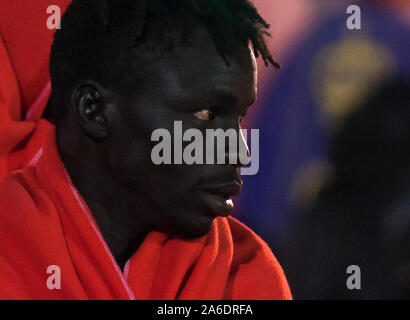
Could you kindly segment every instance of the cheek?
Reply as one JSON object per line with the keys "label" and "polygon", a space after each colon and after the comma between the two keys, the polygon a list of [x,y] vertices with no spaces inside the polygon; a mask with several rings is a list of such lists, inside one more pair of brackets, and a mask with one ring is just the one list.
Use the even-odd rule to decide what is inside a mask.
{"label": "cheek", "polygon": [[[109,161],[111,170],[117,181],[137,191],[147,194],[163,196],[170,193],[175,197],[184,195],[190,193],[201,178],[203,171],[203,166],[197,165],[190,166],[184,165],[155,165],[151,158],[151,153],[154,143],[146,139],[131,139],[129,135],[127,140],[123,140],[113,143],[109,151]],[[160,200],[158,196],[156,200]]]}
{"label": "cheek", "polygon": [[201,168],[193,166],[171,165],[154,166],[146,174],[146,188],[147,192],[149,187],[151,193],[157,195],[159,201],[162,198],[180,198],[182,199],[194,196],[196,186],[200,180],[202,171]]}
{"label": "cheek", "polygon": [[111,171],[115,178],[123,184],[134,184],[140,180],[141,174],[148,170],[151,163],[151,159],[149,154],[150,146],[145,139],[138,138],[134,135],[124,132],[124,135],[112,141],[108,151],[108,157]]}
{"label": "cheek", "polygon": [[[199,165],[190,166],[184,165],[156,165],[151,158],[152,149],[160,142],[156,141],[151,141],[151,137],[154,131],[158,129],[165,129],[170,133],[171,149],[172,155],[174,148],[174,121],[183,121],[183,131],[190,128],[194,127],[192,115],[181,114],[177,111],[165,106],[158,104],[153,104],[152,100],[149,108],[137,107],[132,111],[128,111],[127,116],[123,115],[121,120],[116,127],[116,135],[109,151],[109,158],[112,171],[123,185],[127,185],[135,191],[139,192],[157,201],[163,202],[167,199],[180,197],[185,198],[187,194],[192,195],[192,190],[201,178],[203,168]],[[183,142],[183,148],[187,144]]]}

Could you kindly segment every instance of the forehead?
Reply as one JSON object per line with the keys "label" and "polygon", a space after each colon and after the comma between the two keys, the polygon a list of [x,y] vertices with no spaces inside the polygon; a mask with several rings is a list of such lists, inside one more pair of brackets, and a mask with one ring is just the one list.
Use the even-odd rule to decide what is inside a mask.
{"label": "forehead", "polygon": [[234,42],[231,49],[234,53],[229,59],[229,66],[225,61],[217,49],[213,38],[205,26],[199,25],[195,30],[193,37],[193,43],[191,47],[185,48],[177,47],[171,52],[167,52],[158,60],[154,64],[153,72],[150,76],[154,78],[162,94],[166,95],[170,98],[181,95],[185,96],[194,95],[200,95],[204,97],[218,93],[229,95],[245,104],[250,104],[255,100],[256,96],[257,76],[256,61],[251,49],[243,45],[238,42]]}

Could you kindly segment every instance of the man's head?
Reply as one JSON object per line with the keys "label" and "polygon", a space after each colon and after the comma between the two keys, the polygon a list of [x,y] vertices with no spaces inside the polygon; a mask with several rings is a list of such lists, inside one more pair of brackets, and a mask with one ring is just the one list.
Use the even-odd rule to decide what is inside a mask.
{"label": "man's head", "polygon": [[239,130],[241,118],[256,98],[256,68],[255,55],[261,54],[265,62],[277,66],[266,47],[264,39],[268,26],[248,0],[74,0],[62,19],[62,29],[57,31],[51,53],[52,102],[60,152],[68,167],[71,161],[105,177],[105,189],[115,186],[122,188],[125,198],[135,207],[133,219],[147,228],[189,237],[197,237],[207,233],[215,216],[230,214],[231,208],[228,199],[239,192],[241,183],[238,172],[239,165],[155,165],[151,159],[151,151],[154,145],[150,138],[154,130],[164,128],[173,133],[175,121],[182,121],[184,130],[195,128],[203,132],[207,129]]}

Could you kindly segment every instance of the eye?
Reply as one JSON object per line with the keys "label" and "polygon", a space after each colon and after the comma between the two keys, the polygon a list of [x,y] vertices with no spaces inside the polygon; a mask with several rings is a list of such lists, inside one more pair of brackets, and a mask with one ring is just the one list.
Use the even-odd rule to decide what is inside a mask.
{"label": "eye", "polygon": [[203,109],[199,111],[194,113],[193,115],[200,120],[206,121],[210,121],[215,119],[216,114],[214,109],[210,108],[206,109]]}

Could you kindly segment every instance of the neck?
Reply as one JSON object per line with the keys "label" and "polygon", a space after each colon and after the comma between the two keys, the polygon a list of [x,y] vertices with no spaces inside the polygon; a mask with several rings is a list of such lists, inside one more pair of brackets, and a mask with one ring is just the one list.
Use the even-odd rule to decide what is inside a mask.
{"label": "neck", "polygon": [[[121,269],[123,269],[126,263],[139,247],[148,232],[148,228],[138,222],[138,212],[136,212],[137,205],[127,190],[116,182],[111,175],[108,164],[100,159],[104,159],[103,155],[98,152],[96,146],[89,142],[85,142],[75,153],[65,153],[59,143],[59,150],[61,158],[74,184],[86,202],[96,221],[108,246]],[[82,154],[81,159],[72,155],[77,155]],[[83,159],[87,159],[86,163]]]}

